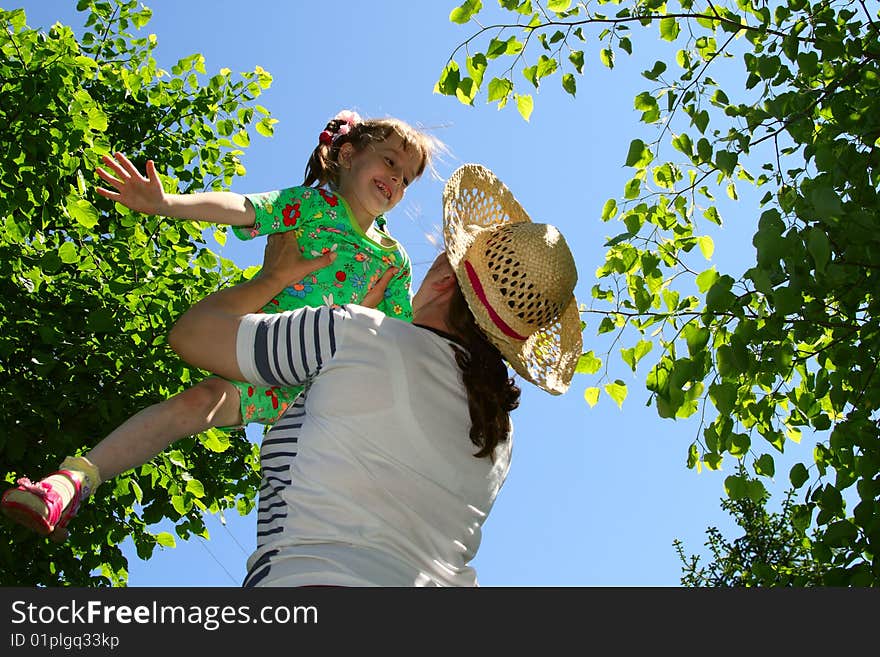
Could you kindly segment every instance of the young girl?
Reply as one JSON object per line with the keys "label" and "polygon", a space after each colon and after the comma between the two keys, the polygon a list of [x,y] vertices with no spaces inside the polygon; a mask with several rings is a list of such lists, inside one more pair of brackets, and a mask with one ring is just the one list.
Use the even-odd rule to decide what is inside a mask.
{"label": "young girl", "polygon": [[[384,215],[401,201],[408,185],[422,174],[440,142],[395,118],[361,120],[357,114],[346,110],[327,123],[306,166],[303,186],[247,196],[231,192],[207,192],[181,195],[165,193],[152,161],[146,162],[146,177],[121,153],[103,159],[108,169],[98,168],[96,173],[116,190],[99,187],[96,192],[141,213],[230,225],[240,239],[293,230],[306,257],[335,254],[333,263],[289,287],[265,305],[266,299],[255,301],[254,312],[276,313],[301,307],[363,302],[370,288],[385,289],[384,298],[373,300],[386,315],[407,321],[411,320],[410,264],[404,249],[386,232]],[[249,422],[271,425],[283,415],[303,388],[258,387],[213,376],[168,399],[140,411],[108,435],[85,456],[65,458],[58,471],[35,483],[21,477],[16,488],[5,491],[0,504],[5,515],[38,533],[60,541],[67,537],[66,527],[79,505],[102,482],[143,464],[177,440],[216,427],[240,426]]]}

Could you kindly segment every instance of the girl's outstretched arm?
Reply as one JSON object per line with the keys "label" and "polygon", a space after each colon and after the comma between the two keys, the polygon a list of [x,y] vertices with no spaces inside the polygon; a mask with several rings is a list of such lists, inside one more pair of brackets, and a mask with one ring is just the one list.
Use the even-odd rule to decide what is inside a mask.
{"label": "girl's outstretched arm", "polygon": [[238,226],[252,226],[255,220],[255,210],[243,195],[232,192],[200,192],[188,194],[169,194],[165,193],[152,160],[146,161],[145,177],[123,153],[116,153],[115,158],[105,154],[102,159],[107,168],[97,167],[97,175],[116,189],[96,188],[97,193],[138,212],[175,218]]}

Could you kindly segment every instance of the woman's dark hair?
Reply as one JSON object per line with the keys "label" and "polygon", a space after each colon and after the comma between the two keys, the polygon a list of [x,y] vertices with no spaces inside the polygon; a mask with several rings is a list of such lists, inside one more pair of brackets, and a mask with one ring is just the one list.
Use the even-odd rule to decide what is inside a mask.
{"label": "woman's dark hair", "polygon": [[478,327],[460,288],[456,286],[450,302],[448,321],[449,329],[463,342],[464,348],[454,347],[456,361],[459,366],[467,393],[471,423],[470,440],[479,448],[474,457],[494,456],[495,447],[508,439],[510,428],[510,412],[519,406],[520,390],[509,374],[500,352],[491,344]]}
{"label": "woman's dark hair", "polygon": [[304,174],[303,186],[320,186],[329,185],[335,189],[339,185],[339,173],[338,156],[340,148],[346,143],[352,143],[358,153],[372,143],[383,141],[395,133],[402,139],[404,150],[415,149],[419,156],[419,165],[415,177],[421,176],[426,167],[430,166],[433,154],[442,148],[442,144],[437,139],[419,131],[403,121],[393,118],[365,119],[355,124],[346,135],[336,134],[345,121],[340,119],[330,119],[324,130],[333,136],[331,143],[319,143],[310,156]]}

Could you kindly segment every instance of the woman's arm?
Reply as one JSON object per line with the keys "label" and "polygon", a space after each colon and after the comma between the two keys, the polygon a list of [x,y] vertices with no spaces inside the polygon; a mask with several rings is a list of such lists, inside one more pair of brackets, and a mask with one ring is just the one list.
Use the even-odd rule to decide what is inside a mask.
{"label": "woman's arm", "polygon": [[[301,255],[294,231],[268,235],[263,266],[259,274],[249,281],[211,294],[185,312],[170,331],[168,341],[173,350],[189,364],[233,380],[244,380],[236,356],[236,340],[241,318],[258,308],[293,282],[301,280],[311,273],[332,263],[337,256],[333,251],[313,259],[306,259]],[[388,282],[398,270],[393,266],[385,272],[364,298],[362,305],[375,308],[384,295]]]}
{"label": "woman's arm", "polygon": [[95,171],[102,179],[114,187],[116,191],[101,187],[95,188],[98,194],[139,212],[179,219],[183,219],[238,226],[253,226],[256,217],[254,208],[243,195],[232,192],[202,192],[187,194],[166,194],[151,159],[146,162],[146,176],[142,175],[123,153],[115,153],[115,159],[105,154],[103,162],[113,173],[99,166]]}

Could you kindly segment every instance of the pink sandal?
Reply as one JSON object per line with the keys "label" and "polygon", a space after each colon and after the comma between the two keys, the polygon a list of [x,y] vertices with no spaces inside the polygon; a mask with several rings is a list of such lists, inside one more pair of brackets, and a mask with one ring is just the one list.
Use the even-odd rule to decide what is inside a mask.
{"label": "pink sandal", "polygon": [[[77,513],[82,497],[81,481],[68,470],[61,470],[48,475],[45,479],[35,483],[24,477],[17,480],[18,487],[6,491],[0,499],[0,508],[7,517],[42,536],[48,536],[57,529],[64,528]],[[60,495],[46,479],[57,474],[66,476],[74,484],[75,492],[69,504],[64,509]],[[38,498],[46,508],[45,516],[35,509],[34,497]]]}

